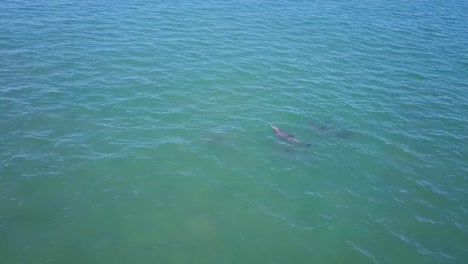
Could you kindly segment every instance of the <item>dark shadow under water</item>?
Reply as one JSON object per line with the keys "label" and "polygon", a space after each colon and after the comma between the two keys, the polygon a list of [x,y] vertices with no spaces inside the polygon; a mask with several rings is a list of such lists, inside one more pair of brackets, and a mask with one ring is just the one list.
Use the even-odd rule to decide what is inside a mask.
{"label": "dark shadow under water", "polygon": [[309,122],[309,128],[313,131],[319,134],[324,135],[329,135],[338,139],[343,140],[347,140],[353,137],[353,133],[351,130],[344,128],[336,128],[330,125],[322,123],[323,122]]}

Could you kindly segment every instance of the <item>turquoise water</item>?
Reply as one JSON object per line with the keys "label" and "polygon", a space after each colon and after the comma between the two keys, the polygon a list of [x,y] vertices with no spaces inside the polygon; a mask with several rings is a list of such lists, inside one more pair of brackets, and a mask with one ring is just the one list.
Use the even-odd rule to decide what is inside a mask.
{"label": "turquoise water", "polygon": [[[468,117],[468,2],[460,0],[446,1],[305,1],[182,1],[25,1],[0,1],[0,254],[2,263],[464,263],[468,257]],[[270,130],[271,123],[302,140],[301,145],[281,140]]]}

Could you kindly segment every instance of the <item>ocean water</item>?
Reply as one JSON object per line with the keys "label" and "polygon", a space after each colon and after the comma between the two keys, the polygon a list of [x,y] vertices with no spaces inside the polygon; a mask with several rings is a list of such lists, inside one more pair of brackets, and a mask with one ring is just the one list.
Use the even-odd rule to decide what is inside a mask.
{"label": "ocean water", "polygon": [[[464,263],[468,258],[468,1],[459,0],[441,1],[325,0],[149,1],[1,0],[0,7],[0,257],[2,263],[396,263]],[[302,143],[284,141],[273,133],[270,123],[297,137]]]}

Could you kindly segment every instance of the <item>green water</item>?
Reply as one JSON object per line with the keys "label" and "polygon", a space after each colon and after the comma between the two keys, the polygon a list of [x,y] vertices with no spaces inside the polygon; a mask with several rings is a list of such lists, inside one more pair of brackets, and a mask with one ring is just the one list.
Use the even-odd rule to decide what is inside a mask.
{"label": "green water", "polygon": [[[1,263],[463,263],[468,256],[467,195],[468,182],[467,147],[468,80],[467,5],[464,1],[436,2],[408,1],[180,1],[164,3],[157,1],[35,1],[3,1],[0,10],[0,239]],[[302,140],[300,144],[283,140],[273,133],[270,123]]]}

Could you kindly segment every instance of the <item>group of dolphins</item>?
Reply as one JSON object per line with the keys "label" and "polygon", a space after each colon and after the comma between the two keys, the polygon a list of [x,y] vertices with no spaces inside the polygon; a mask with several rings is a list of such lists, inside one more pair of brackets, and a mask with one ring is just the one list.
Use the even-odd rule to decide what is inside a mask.
{"label": "group of dolphins", "polygon": [[[296,138],[292,135],[282,130],[276,126],[272,125],[270,125],[274,132],[279,136],[289,141],[295,142],[298,143],[303,143],[298,139]],[[337,135],[338,137],[343,139],[349,137],[349,131],[345,130],[338,132]],[[311,125],[311,127],[320,132],[324,132],[327,130],[326,126]],[[312,145],[310,144],[304,144],[305,146],[309,147]]]}
{"label": "group of dolphins", "polygon": [[[327,134],[332,135],[340,140],[344,140],[349,138],[352,136],[352,132],[347,129],[332,129],[328,126],[323,124],[317,123],[309,123],[309,128],[310,128],[317,133],[322,134]],[[293,135],[286,132],[274,125],[270,125],[274,132],[280,137],[295,144],[302,145],[307,147],[311,147],[311,144],[305,143],[298,139]],[[224,140],[223,136],[219,133],[212,134],[207,136],[206,140],[214,142],[219,143],[223,142]]]}

